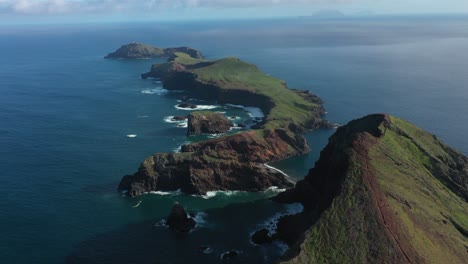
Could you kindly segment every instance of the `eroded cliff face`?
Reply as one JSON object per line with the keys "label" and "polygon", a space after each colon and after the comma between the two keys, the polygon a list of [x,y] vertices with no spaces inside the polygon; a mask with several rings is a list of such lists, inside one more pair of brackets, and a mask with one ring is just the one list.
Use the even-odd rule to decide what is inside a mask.
{"label": "eroded cliff face", "polygon": [[122,179],[118,190],[125,191],[131,196],[139,195],[147,192],[160,190],[171,191],[181,189],[182,192],[190,194],[204,194],[209,191],[216,190],[230,190],[263,191],[272,186],[283,188],[293,187],[293,183],[291,179],[279,172],[264,165],[264,163],[306,153],[309,149],[304,138],[299,135],[290,135],[283,130],[265,131],[266,135],[260,135],[258,131],[250,131],[199,143],[184,145],[181,153],[171,153],[157,154],[145,160],[135,174],[126,176]]}
{"label": "eroded cliff face", "polygon": [[[308,231],[296,237],[296,242],[285,257],[290,263],[464,263],[466,258],[468,205],[466,201],[468,161],[467,157],[445,145],[428,133],[402,120],[388,115],[378,114],[355,120],[342,127],[330,138],[329,143],[322,152],[319,160],[303,181],[297,182],[296,187],[277,196],[275,200],[281,202],[302,202],[306,210],[299,217],[305,220],[308,216]],[[288,229],[278,231],[285,234],[289,233]]]}

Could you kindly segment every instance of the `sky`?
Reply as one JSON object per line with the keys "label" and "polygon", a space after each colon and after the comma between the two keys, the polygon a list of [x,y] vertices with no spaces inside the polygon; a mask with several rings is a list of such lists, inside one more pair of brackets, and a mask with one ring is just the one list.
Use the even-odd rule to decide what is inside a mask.
{"label": "sky", "polygon": [[468,0],[0,0],[0,24],[84,22],[107,21],[139,21],[162,20],[192,20],[230,18],[260,18],[302,16],[308,16],[323,12],[323,10],[337,10],[347,15],[396,15],[419,14],[468,14]]}

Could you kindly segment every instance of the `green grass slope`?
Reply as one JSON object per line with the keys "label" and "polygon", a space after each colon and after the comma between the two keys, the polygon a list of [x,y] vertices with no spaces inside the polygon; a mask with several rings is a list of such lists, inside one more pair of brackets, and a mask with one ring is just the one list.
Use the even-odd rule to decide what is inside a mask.
{"label": "green grass slope", "polygon": [[301,96],[300,92],[289,89],[284,81],[268,75],[261,71],[256,65],[245,62],[237,58],[227,58],[211,61],[196,59],[182,53],[176,53],[174,57],[167,63],[159,64],[152,67],[152,72],[166,72],[174,69],[190,73],[195,75],[198,82],[216,86],[224,90],[236,90],[247,91],[268,97],[274,106],[270,111],[266,119],[265,129],[284,128],[292,123],[296,125],[304,126],[314,118],[319,119],[323,112],[321,99],[310,94],[308,97]]}
{"label": "green grass slope", "polygon": [[[292,263],[465,263],[468,258],[468,205],[466,199],[468,176],[468,159],[462,154],[446,146],[435,137],[407,122],[397,118],[385,115],[373,115],[354,121],[338,130],[325,149],[315,167],[300,186],[311,185],[305,192],[319,192],[327,187],[330,182],[340,185],[333,193],[334,199],[327,205],[318,221],[308,230],[300,247],[300,254],[287,262]],[[321,202],[319,198],[311,203],[320,207]],[[304,199],[311,199],[311,194],[303,194]],[[335,169],[331,167],[340,167],[343,169]]]}

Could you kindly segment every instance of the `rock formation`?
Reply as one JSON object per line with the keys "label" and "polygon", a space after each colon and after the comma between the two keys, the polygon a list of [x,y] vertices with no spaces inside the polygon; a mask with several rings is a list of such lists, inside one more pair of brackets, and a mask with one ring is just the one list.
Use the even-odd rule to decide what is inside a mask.
{"label": "rock formation", "polygon": [[183,207],[177,202],[175,203],[174,203],[173,207],[166,221],[166,225],[171,229],[175,231],[180,232],[186,233],[190,231],[195,228],[196,224],[195,220],[188,215]]}
{"label": "rock formation", "polygon": [[231,121],[222,114],[214,112],[200,111],[198,112],[194,112],[188,115],[188,128],[187,135],[189,136],[193,135],[208,134],[219,134],[228,132],[234,125]]}

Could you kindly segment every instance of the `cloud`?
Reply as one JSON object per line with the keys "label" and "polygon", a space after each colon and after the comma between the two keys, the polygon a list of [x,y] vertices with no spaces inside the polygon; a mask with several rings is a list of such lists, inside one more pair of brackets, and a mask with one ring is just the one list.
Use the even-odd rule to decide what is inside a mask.
{"label": "cloud", "polygon": [[331,4],[355,2],[360,0],[0,0],[0,13],[21,14],[27,15],[30,14],[58,14],[81,13],[97,13],[104,12],[108,13],[137,12],[151,12],[185,8],[240,8],[285,5],[308,5],[328,3]]}

